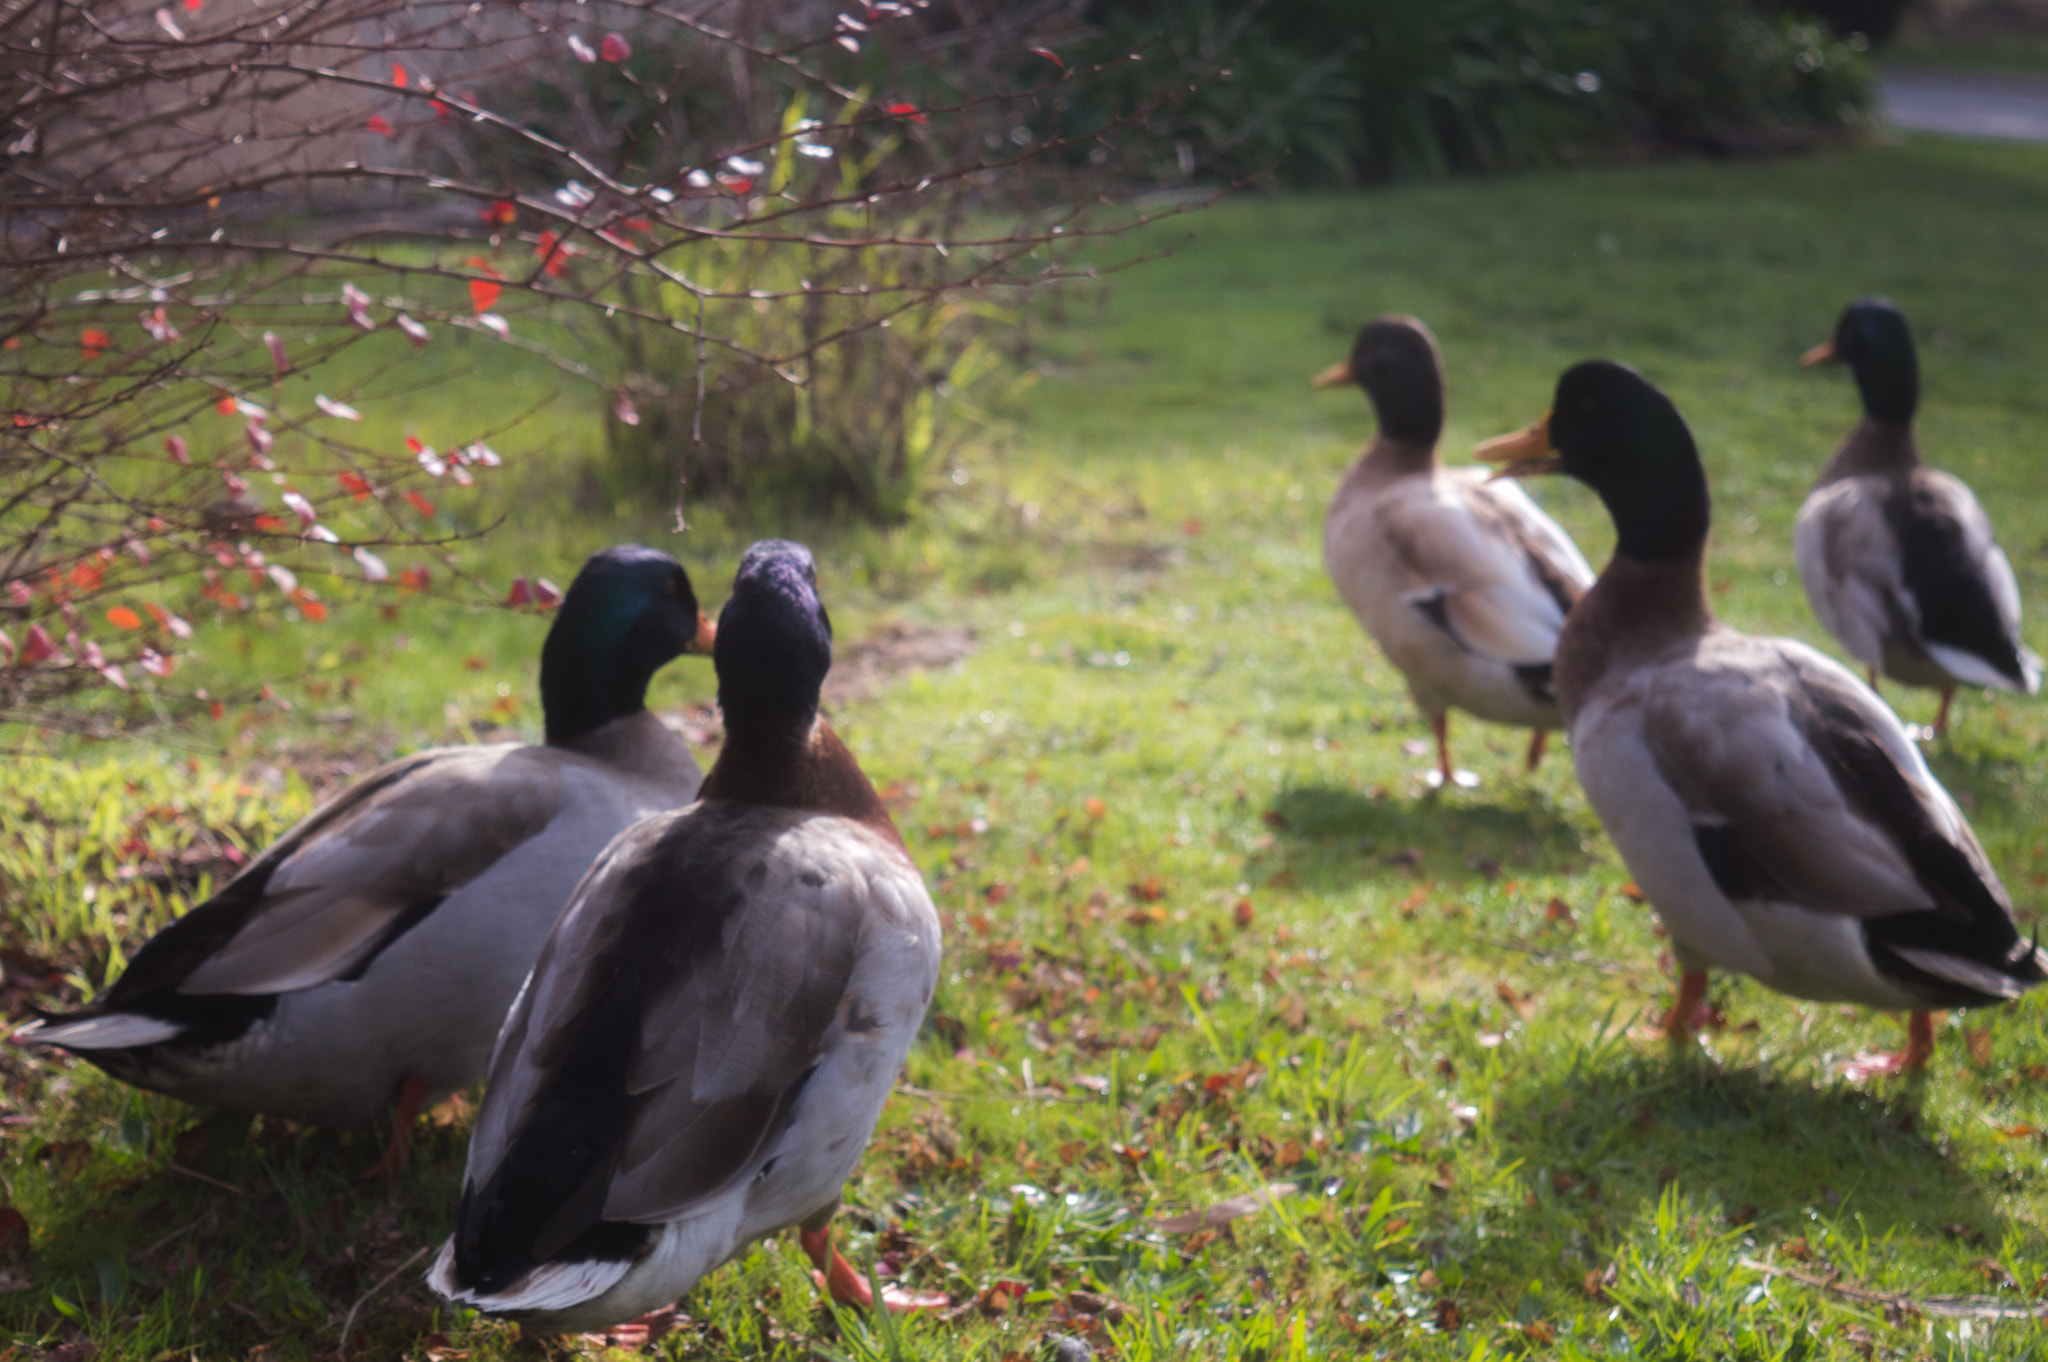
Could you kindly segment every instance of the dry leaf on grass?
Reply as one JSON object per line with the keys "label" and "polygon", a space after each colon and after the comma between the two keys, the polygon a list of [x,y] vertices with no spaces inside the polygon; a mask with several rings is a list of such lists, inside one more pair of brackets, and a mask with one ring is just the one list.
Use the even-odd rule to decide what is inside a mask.
{"label": "dry leaf on grass", "polygon": [[1275,1182],[1255,1191],[1236,1196],[1210,1206],[1168,1217],[1154,1219],[1149,1222],[1153,1228],[1167,1234],[1189,1234],[1223,1227],[1238,1219],[1255,1214],[1279,1199],[1293,1195],[1299,1190],[1297,1184],[1289,1182]]}

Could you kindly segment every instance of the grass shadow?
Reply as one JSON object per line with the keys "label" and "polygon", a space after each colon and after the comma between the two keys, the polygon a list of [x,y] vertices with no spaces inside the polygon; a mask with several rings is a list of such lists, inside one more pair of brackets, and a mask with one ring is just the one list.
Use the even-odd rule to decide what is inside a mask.
{"label": "grass shadow", "polygon": [[1562,1077],[1508,1087],[1493,1119],[1503,1158],[1521,1160],[1526,1232],[1547,1238],[1547,1227],[1604,1220],[1611,1235],[1626,1233],[1620,1218],[1655,1205],[1669,1183],[1691,1198],[1718,1203],[1726,1224],[1799,1236],[1811,1222],[1856,1220],[1871,1237],[1899,1234],[1997,1245],[2007,1230],[2007,1221],[1937,1129],[1923,1128],[1919,1092],[1910,1086],[1877,1093],[1760,1066],[1727,1069],[1694,1059],[1641,1055],[1593,1071],[1576,1064]]}
{"label": "grass shadow", "polygon": [[1418,876],[1449,883],[1490,878],[1500,874],[1564,874],[1586,865],[1580,829],[1538,792],[1520,791],[1513,802],[1476,805],[1463,802],[1464,797],[1373,795],[1342,787],[1298,786],[1277,793],[1264,819],[1289,846],[1288,863],[1301,883],[1356,881],[1365,862],[1376,872],[1386,866],[1408,869]]}

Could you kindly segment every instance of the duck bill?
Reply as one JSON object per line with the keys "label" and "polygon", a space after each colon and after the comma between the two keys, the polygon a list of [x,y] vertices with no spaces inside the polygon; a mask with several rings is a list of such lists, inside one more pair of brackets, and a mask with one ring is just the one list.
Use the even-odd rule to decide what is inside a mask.
{"label": "duck bill", "polygon": [[1832,339],[1821,342],[1804,353],[1800,361],[1803,367],[1814,367],[1838,361],[1839,356]]}
{"label": "duck bill", "polygon": [[1503,464],[1493,478],[1522,478],[1558,473],[1564,470],[1562,457],[1551,447],[1550,434],[1551,413],[1547,412],[1539,420],[1524,430],[1495,437],[1478,444],[1472,451],[1475,458],[1483,462]]}
{"label": "duck bill", "polygon": [[1333,388],[1350,384],[1352,377],[1348,360],[1333,365],[1312,377],[1312,387],[1319,389]]}
{"label": "duck bill", "polygon": [[694,637],[684,648],[685,653],[708,656],[713,653],[717,628],[700,607],[698,612],[697,629]]}

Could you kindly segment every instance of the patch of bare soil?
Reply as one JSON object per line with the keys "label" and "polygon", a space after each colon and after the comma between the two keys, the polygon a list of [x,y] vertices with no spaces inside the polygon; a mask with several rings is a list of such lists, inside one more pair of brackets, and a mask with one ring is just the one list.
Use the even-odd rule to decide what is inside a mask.
{"label": "patch of bare soil", "polygon": [[930,670],[950,666],[970,656],[978,646],[974,630],[965,627],[929,628],[893,623],[837,653],[822,692],[826,704],[841,704],[865,699],[884,691],[895,677],[907,671]]}

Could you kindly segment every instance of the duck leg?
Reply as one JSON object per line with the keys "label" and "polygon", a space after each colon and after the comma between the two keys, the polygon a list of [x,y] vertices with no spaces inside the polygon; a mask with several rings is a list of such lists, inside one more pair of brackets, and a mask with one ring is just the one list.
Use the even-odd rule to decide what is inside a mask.
{"label": "duck leg", "polygon": [[1526,770],[1531,773],[1537,770],[1545,752],[1549,730],[1539,729],[1534,730],[1528,749],[1526,760]]}
{"label": "duck leg", "polygon": [[1907,1045],[1894,1054],[1874,1053],[1861,1054],[1841,1065],[1841,1073],[1851,1081],[1858,1082],[1884,1074],[1920,1072],[1935,1051],[1932,1014],[1926,1011],[1913,1011],[1909,1018]]}
{"label": "duck leg", "polygon": [[1662,1024],[1667,1037],[1675,1047],[1689,1044],[1697,1028],[1705,1022],[1707,1010],[1704,1005],[1708,979],[1706,971],[1688,969],[1681,972],[1678,993]]}
{"label": "duck leg", "polygon": [[1933,729],[1933,737],[1940,738],[1945,735],[1949,719],[1951,703],[1956,690],[1953,685],[1942,689],[1940,702]]}
{"label": "duck leg", "polygon": [[1431,730],[1435,738],[1442,786],[1447,789],[1453,785],[1454,775],[1448,748],[1448,712],[1443,712],[1433,716],[1430,721]]}
{"label": "duck leg", "polygon": [[1867,669],[1869,684],[1873,691],[1878,691],[1881,673],[1879,666],[1871,664]]}
{"label": "duck leg", "polygon": [[[799,1228],[799,1243],[816,1268],[819,1282],[835,1303],[867,1310],[872,1308],[874,1301],[869,1281],[848,1263],[832,1243],[829,1225],[813,1230]],[[884,1307],[894,1312],[905,1313],[946,1307],[951,1302],[944,1293],[915,1292],[886,1286],[882,1293]]]}
{"label": "duck leg", "polygon": [[429,1091],[425,1080],[409,1072],[401,1080],[394,1099],[393,1111],[394,1129],[383,1155],[362,1176],[362,1180],[369,1181],[381,1177],[394,1177],[406,1167],[409,1159],[414,1124],[425,1106]]}

